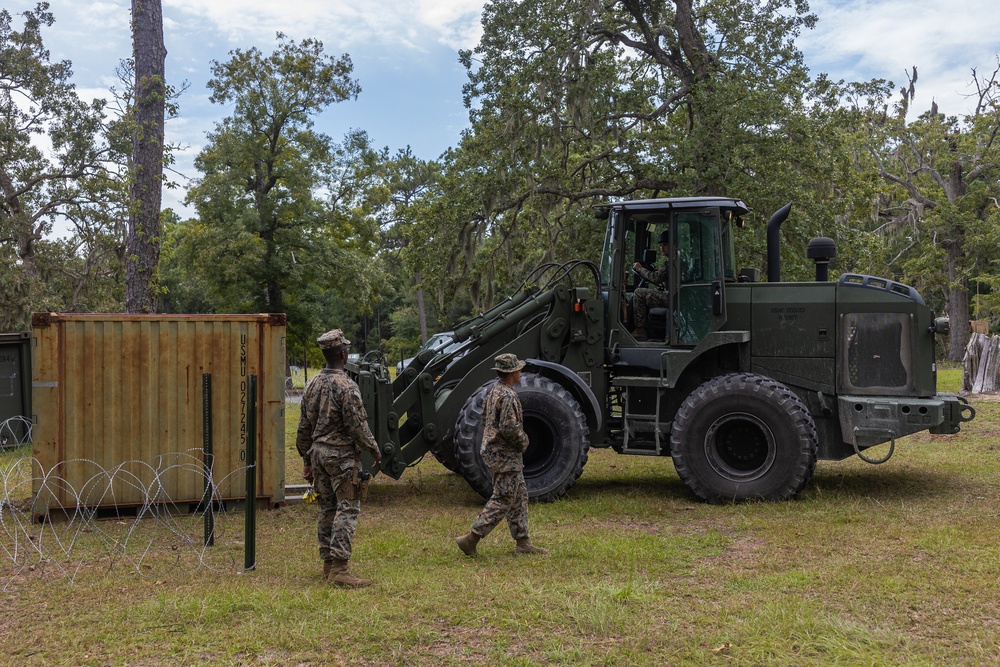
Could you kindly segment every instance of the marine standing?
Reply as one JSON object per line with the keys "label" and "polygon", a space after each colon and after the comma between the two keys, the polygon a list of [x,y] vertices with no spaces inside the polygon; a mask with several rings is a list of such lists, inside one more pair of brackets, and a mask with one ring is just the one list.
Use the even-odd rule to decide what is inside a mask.
{"label": "marine standing", "polygon": [[493,491],[491,497],[472,525],[470,532],[455,539],[459,547],[467,556],[475,556],[477,543],[505,518],[516,544],[515,554],[542,554],[548,551],[531,544],[528,529],[528,497],[523,471],[523,454],[528,446],[528,438],[523,429],[523,416],[521,403],[513,388],[519,380],[524,363],[513,354],[507,353],[495,357],[493,370],[497,371],[498,379],[485,396],[482,415],[483,427],[482,456],[493,476]]}
{"label": "marine standing", "polygon": [[368,426],[367,417],[358,386],[344,371],[350,343],[338,328],[321,335],[317,341],[326,361],[326,367],[310,381],[302,396],[301,412],[296,441],[296,447],[304,462],[303,478],[313,484],[318,496],[319,509],[318,530],[319,554],[323,564],[323,579],[341,587],[356,588],[371,585],[372,581],[355,576],[349,569],[353,536],[356,529],[362,498],[367,490],[367,481],[362,481],[361,452],[366,451],[374,457],[376,465],[381,462],[382,454]]}

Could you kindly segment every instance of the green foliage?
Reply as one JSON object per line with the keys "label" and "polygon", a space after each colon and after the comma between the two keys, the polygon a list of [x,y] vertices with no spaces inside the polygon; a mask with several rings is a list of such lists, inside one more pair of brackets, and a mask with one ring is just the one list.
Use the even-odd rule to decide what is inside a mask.
{"label": "green foliage", "polygon": [[217,312],[285,312],[291,334],[308,340],[330,327],[318,307],[331,289],[345,302],[364,312],[383,279],[378,268],[367,259],[375,255],[377,231],[367,212],[365,189],[380,158],[363,132],[351,133],[340,146],[313,130],[313,118],[331,104],[355,97],[360,92],[349,56],[327,56],[320,41],[309,39],[294,43],[279,33],[277,50],[267,57],[255,48],[233,51],[226,63],[213,62],[212,102],[232,105],[233,113],[217,125],[195,163],[203,176],[189,192],[187,201],[196,207],[198,218],[174,225],[169,234],[168,297],[188,307]]}
{"label": "green foliage", "polygon": [[419,318],[419,314],[415,306],[403,306],[394,310],[390,315],[390,319],[393,333],[392,337],[385,341],[382,349],[390,361],[398,361],[408,357],[412,357],[419,348],[421,343],[421,336]]}
{"label": "green foliage", "polygon": [[915,67],[892,113],[873,104],[867,107],[870,151],[878,166],[878,175],[888,186],[878,199],[880,231],[886,240],[892,263],[904,279],[913,283],[934,307],[950,316],[953,323],[949,334],[948,359],[961,359],[969,334],[970,305],[969,298],[970,281],[975,280],[982,286],[990,286],[998,272],[995,261],[997,200],[1000,195],[1000,150],[996,138],[1000,132],[1000,64],[989,77],[973,69],[975,109],[969,115],[945,116],[933,101],[930,109],[910,122],[906,116],[914,97],[917,72]]}
{"label": "green foliage", "polygon": [[[376,149],[363,131],[352,131],[339,143],[315,130],[314,119],[331,105],[355,98],[361,91],[349,55],[331,56],[317,39],[293,41],[280,33],[270,55],[255,47],[233,50],[225,62],[212,62],[211,99],[232,112],[215,126],[196,162],[201,175],[187,196],[198,214],[185,221],[166,211],[160,272],[166,312],[285,312],[291,344],[308,360],[315,337],[332,326],[344,328],[362,353],[379,346],[393,359],[410,355],[422,341],[515,292],[530,269],[540,263],[599,258],[605,225],[591,214],[593,204],[625,198],[711,194],[740,197],[754,210],[737,239],[738,265],[764,267],[765,223],[772,211],[792,201],[792,213],[782,228],[783,278],[808,279],[814,274],[804,248],[812,236],[832,236],[840,249],[831,270],[884,275],[916,286],[933,308],[959,322],[972,317],[1000,322],[1000,271],[993,250],[1000,241],[997,76],[973,72],[975,112],[949,117],[934,108],[908,121],[917,71],[895,108],[888,103],[894,84],[881,80],[845,83],[809,73],[795,40],[816,21],[803,0],[596,3],[587,0],[511,2],[497,0],[484,6],[482,41],[459,56],[469,75],[463,91],[472,123],[457,146],[434,161],[420,160],[409,150]],[[40,35],[55,19],[41,2],[17,31],[9,13],[0,9],[0,174],[14,185],[0,203],[0,328],[21,328],[31,310],[119,310],[121,303],[129,179],[123,170],[135,131],[128,60],[116,115],[99,102],[83,103],[69,82],[70,62],[51,63]],[[57,216],[73,225],[69,239],[49,239]],[[176,91],[166,90],[167,113],[176,113]],[[31,142],[44,136],[54,148],[50,155]],[[952,328],[951,356],[960,342],[959,326]]]}
{"label": "green foliage", "polygon": [[864,200],[865,179],[850,179],[855,170],[854,115],[842,105],[850,90],[821,76],[812,80],[793,41],[816,22],[804,2],[789,0],[763,4],[752,2],[641,3],[628,1],[608,4],[540,0],[520,3],[491,2],[484,9],[484,34],[477,48],[460,55],[470,75],[464,90],[472,124],[458,148],[446,155],[440,195],[431,197],[415,238],[427,282],[437,285],[439,303],[467,293],[475,309],[487,308],[537,263],[598,256],[604,228],[588,214],[591,204],[623,197],[713,195],[739,196],[758,211],[739,240],[741,264],[762,266],[766,222],[771,212],[792,200],[794,213],[783,228],[786,278],[805,279],[813,272],[804,252],[809,237],[834,236],[846,256],[870,264],[878,244],[872,236],[858,233],[847,210]]}
{"label": "green foliage", "polygon": [[[42,30],[55,22],[46,2],[22,13],[23,27],[18,32],[9,11],[0,9],[0,181],[3,185],[0,201],[0,270],[0,330],[25,328],[31,310],[66,310],[113,309],[117,304],[123,230],[115,218],[122,203],[122,181],[114,167],[123,163],[123,155],[105,140],[105,102],[97,100],[87,103],[80,99],[71,81],[72,71],[69,61],[52,62],[42,40]],[[73,225],[74,234],[66,241],[47,240],[57,217]],[[46,151],[38,147],[47,143],[52,147]]]}

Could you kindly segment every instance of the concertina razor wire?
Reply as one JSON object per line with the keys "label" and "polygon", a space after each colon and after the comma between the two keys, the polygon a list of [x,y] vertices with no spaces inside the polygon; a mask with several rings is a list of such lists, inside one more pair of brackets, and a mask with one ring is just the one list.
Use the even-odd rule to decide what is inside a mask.
{"label": "concertina razor wire", "polygon": [[[42,470],[38,460],[29,454],[30,421],[17,416],[0,423],[0,434],[8,434],[7,446],[0,450],[0,591],[7,592],[18,582],[32,577],[59,576],[74,582],[89,575],[105,573],[115,569],[143,578],[160,577],[165,570],[242,572],[243,543],[243,511],[231,518],[219,493],[233,476],[246,475],[247,468],[237,468],[217,481],[202,461],[200,449],[160,454],[151,462],[136,460],[124,461],[108,469],[87,458],[61,462],[52,470]],[[178,501],[169,496],[175,476],[193,476],[197,485],[208,490],[201,502]],[[73,478],[86,480],[77,488],[56,472],[63,466],[84,466],[86,472]],[[24,436],[17,439],[14,419],[27,422]],[[36,513],[34,505],[37,497],[47,498],[47,507]],[[120,505],[115,499],[127,489],[130,502]],[[208,541],[205,531],[210,519],[212,541]]]}

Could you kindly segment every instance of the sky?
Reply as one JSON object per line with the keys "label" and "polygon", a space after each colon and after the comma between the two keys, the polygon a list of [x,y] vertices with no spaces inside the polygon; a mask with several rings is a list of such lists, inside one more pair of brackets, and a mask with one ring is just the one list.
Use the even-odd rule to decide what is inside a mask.
{"label": "sky", "polygon": [[[231,50],[254,47],[269,55],[277,45],[275,34],[280,31],[292,39],[319,38],[330,55],[350,54],[362,91],[357,100],[330,105],[316,120],[316,128],[339,142],[350,129],[366,130],[374,145],[396,151],[409,146],[417,157],[430,161],[458,143],[461,132],[469,123],[461,95],[466,73],[458,61],[458,50],[474,48],[480,36],[481,0],[163,0],[167,81],[176,86],[186,81],[189,86],[179,100],[180,116],[167,122],[167,140],[181,146],[175,167],[180,188],[165,191],[163,204],[184,216],[192,214],[183,204],[186,179],[198,177],[192,161],[205,144],[207,134],[231,109],[211,103],[206,85],[212,61],[225,62]],[[926,111],[934,98],[943,114],[958,115],[971,112],[971,68],[990,75],[996,67],[1000,43],[1000,6],[993,0],[814,0],[809,7],[818,17],[817,27],[796,40],[813,75],[825,73],[835,80],[857,81],[878,78],[895,81],[897,89],[906,84],[906,72],[918,66],[915,108]],[[78,92],[85,99],[109,96],[109,87],[118,85],[114,68],[131,53],[130,0],[48,0],[56,22],[42,34],[53,60],[71,60]],[[14,14],[35,6],[35,0],[4,0],[2,7]],[[23,23],[15,15],[13,24],[18,30]]]}

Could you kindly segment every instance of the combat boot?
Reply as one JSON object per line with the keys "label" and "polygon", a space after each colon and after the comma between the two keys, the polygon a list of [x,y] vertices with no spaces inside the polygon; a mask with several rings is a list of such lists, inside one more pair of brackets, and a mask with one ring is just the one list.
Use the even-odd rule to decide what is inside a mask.
{"label": "combat boot", "polygon": [[514,552],[515,555],[524,554],[547,554],[549,550],[535,546],[531,542],[529,537],[525,537],[516,539],[516,548]]}
{"label": "combat boot", "polygon": [[480,536],[470,531],[470,532],[456,538],[456,542],[464,554],[468,556],[477,556],[477,551],[476,547],[482,536]]}
{"label": "combat boot", "polygon": [[362,588],[372,585],[373,581],[356,576],[349,571],[348,560],[335,560],[330,563],[330,569],[327,575],[327,581],[337,586],[345,588]]}
{"label": "combat boot", "polygon": [[330,578],[330,573],[333,567],[333,563],[328,561],[324,561],[323,568],[323,580],[327,582]]}
{"label": "combat boot", "polygon": [[644,341],[648,340],[647,332],[645,326],[639,326],[634,329],[632,333],[632,337],[637,341]]}

